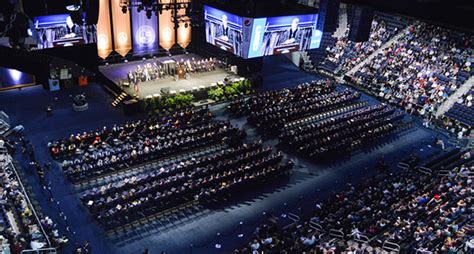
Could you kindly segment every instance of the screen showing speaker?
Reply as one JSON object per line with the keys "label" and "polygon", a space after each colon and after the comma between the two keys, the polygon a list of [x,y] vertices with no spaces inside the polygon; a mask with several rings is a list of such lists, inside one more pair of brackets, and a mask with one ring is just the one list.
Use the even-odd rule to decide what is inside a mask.
{"label": "screen showing speaker", "polygon": [[245,58],[250,58],[289,53],[296,51],[319,48],[323,33],[317,27],[318,14],[297,15],[272,17],[254,18],[241,17],[209,6],[204,6],[205,14],[206,41],[224,50]]}
{"label": "screen showing speaker", "polygon": [[204,7],[205,19],[206,41],[224,50],[237,55],[243,57],[242,44],[243,39],[242,22],[242,17],[205,5]]}
{"label": "screen showing speaker", "polygon": [[78,14],[60,14],[44,16],[38,16],[33,19],[34,26],[37,32],[38,40],[37,49],[45,49],[50,48],[65,47],[84,44],[95,43],[97,42],[96,24],[86,24],[86,14],[82,12],[82,15]]}

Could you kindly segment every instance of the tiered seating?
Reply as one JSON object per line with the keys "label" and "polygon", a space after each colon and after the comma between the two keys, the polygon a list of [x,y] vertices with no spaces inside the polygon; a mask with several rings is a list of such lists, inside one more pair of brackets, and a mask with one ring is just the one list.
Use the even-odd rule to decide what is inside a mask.
{"label": "tiered seating", "polygon": [[346,32],[345,36],[336,40],[335,44],[326,48],[328,53],[325,59],[320,64],[319,69],[334,74],[339,75],[347,72],[379,48],[393,36],[398,33],[400,29],[404,28],[407,24],[407,20],[387,14],[378,13],[373,19],[370,37],[367,42],[357,43],[348,40],[348,29]]}
{"label": "tiered seating", "polygon": [[8,156],[0,154],[0,190],[1,188],[0,197],[0,235],[3,239],[3,250],[6,250],[5,245],[9,246],[12,253],[19,253],[24,250],[53,247],[57,248],[69,240],[59,235],[56,225],[49,217],[45,217],[38,213],[34,214],[32,205],[27,198],[25,190],[22,188],[14,170],[14,165],[10,163],[6,160]]}
{"label": "tiered seating", "polygon": [[474,109],[472,103],[472,99],[474,95],[474,87],[468,93],[458,100],[449,111],[444,114],[442,126],[458,136],[458,138],[462,138],[468,136],[471,132],[474,127]]}
{"label": "tiered seating", "polygon": [[316,122],[308,122],[283,131],[280,136],[280,143],[300,153],[310,157],[320,157],[337,153],[344,154],[363,144],[369,143],[375,139],[388,134],[402,126],[400,122],[404,116],[402,112],[398,112],[386,105],[379,104],[374,106],[368,106],[331,118]]}
{"label": "tiered seating", "polygon": [[247,100],[239,100],[232,103],[229,107],[230,111],[236,115],[248,115],[247,119],[250,124],[254,125],[259,129],[268,133],[277,134],[286,123],[297,119],[324,112],[340,107],[354,103],[360,97],[360,93],[347,89],[343,91],[327,93],[334,90],[324,82],[316,83],[301,85],[291,90],[285,89],[277,91],[268,92],[258,95],[252,97]]}
{"label": "tiered seating", "polygon": [[473,74],[467,60],[470,55],[469,35],[460,35],[446,29],[420,22],[410,27],[409,32],[399,41],[384,50],[354,74],[355,82],[373,94],[393,104],[401,107],[412,113],[427,117],[435,113],[441,104]]}
{"label": "tiered seating", "polygon": [[[231,126],[226,122],[210,120],[209,111],[200,109],[180,112],[173,116],[160,119],[150,119],[120,126],[114,126],[110,132],[105,128],[103,132],[97,132],[92,135],[79,135],[71,139],[54,142],[50,147],[55,158],[64,157],[63,168],[67,177],[75,183],[112,172],[128,168],[133,165],[140,164],[192,149],[225,141],[230,142],[241,139],[245,133]],[[55,154],[58,150],[62,151]]]}
{"label": "tiered seating", "polygon": [[[458,168],[450,168],[451,173],[443,177],[434,177],[428,174],[421,173],[411,168],[407,168],[398,173],[384,171],[370,179],[366,179],[356,186],[349,185],[349,189],[337,193],[325,201],[317,204],[314,213],[307,219],[297,221],[287,226],[278,224],[278,217],[273,217],[266,223],[258,227],[254,237],[247,246],[235,253],[248,253],[252,251],[257,251],[267,253],[279,253],[283,251],[290,253],[316,252],[321,253],[332,252],[339,253],[352,251],[373,252],[380,253],[382,248],[388,251],[400,251],[408,253],[419,251],[452,252],[461,251],[470,237],[472,226],[471,216],[473,201],[469,194],[473,186],[472,181],[461,174],[457,174]],[[465,156],[463,160],[464,165],[469,165],[472,172],[472,159]],[[406,164],[417,160],[409,159]]]}
{"label": "tiered seating", "polygon": [[292,168],[292,161],[283,162],[283,155],[279,153],[273,153],[270,147],[262,147],[261,141],[253,144],[232,146],[215,153],[184,159],[131,177],[127,177],[115,182],[84,192],[81,198],[96,219],[107,228],[113,228],[184,204],[194,200],[203,202],[215,199],[228,194],[232,191],[251,184],[271,179],[275,176],[283,174]]}

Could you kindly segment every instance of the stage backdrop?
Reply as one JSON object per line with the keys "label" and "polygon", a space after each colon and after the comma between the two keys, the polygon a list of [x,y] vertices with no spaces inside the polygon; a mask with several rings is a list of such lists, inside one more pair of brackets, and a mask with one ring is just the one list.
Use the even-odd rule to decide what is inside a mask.
{"label": "stage backdrop", "polygon": [[133,43],[133,51],[136,53],[150,53],[154,52],[158,50],[158,23],[157,16],[153,13],[150,20],[146,16],[146,12],[144,11],[138,12],[137,9],[139,8],[132,8],[132,21]]}
{"label": "stage backdrop", "polygon": [[130,26],[130,12],[123,13],[121,9],[120,4],[121,0],[112,0],[112,15],[113,23],[114,45],[114,50],[122,56],[124,56],[132,49]]}
{"label": "stage backdrop", "polygon": [[[167,50],[169,50],[176,42],[175,37],[175,33],[174,24],[172,21],[172,17],[171,10],[163,10],[161,15],[160,13],[159,18],[159,26],[160,36],[159,40],[160,42],[160,46]],[[162,3],[166,4],[172,2],[169,0],[163,0]]]}
{"label": "stage backdrop", "polygon": [[100,0],[99,5],[99,17],[97,27],[97,42],[98,54],[101,58],[105,59],[112,51],[111,29],[110,18],[110,9],[109,0]]}
{"label": "stage backdrop", "polygon": [[[180,23],[178,28],[177,30],[178,44],[183,48],[185,48],[190,44],[191,40],[191,25],[189,22],[187,27],[186,27],[184,22],[181,22],[183,23]],[[181,9],[178,11],[178,15],[184,15],[186,14],[186,10],[185,9]]]}

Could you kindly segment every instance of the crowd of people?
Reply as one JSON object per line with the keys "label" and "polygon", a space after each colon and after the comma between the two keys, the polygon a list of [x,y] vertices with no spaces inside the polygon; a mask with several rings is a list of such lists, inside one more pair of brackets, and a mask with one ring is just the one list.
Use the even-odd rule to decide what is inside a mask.
{"label": "crowd of people", "polygon": [[[336,193],[322,202],[318,201],[310,218],[298,221],[284,228],[279,223],[279,217],[271,216],[268,221],[257,228],[253,237],[246,246],[235,251],[235,253],[349,253],[380,251],[386,241],[397,244],[402,252],[411,253],[418,251],[431,251],[443,253],[468,253],[474,250],[468,245],[472,237],[472,217],[473,201],[472,194],[473,184],[467,173],[474,170],[473,158],[464,155],[458,159],[462,162],[459,167],[449,168],[450,172],[445,177],[418,172],[414,166],[395,173],[382,162],[377,165],[378,175],[363,180],[357,185],[348,184],[348,189]],[[337,239],[328,234],[331,229],[341,231],[343,239]],[[417,164],[419,160],[413,156],[405,160],[412,166]]]}
{"label": "crowd of people", "polygon": [[236,100],[229,105],[229,111],[234,115],[239,116],[246,115],[248,122],[264,132],[271,134],[278,134],[286,123],[308,116],[327,111],[328,110],[346,105],[354,102],[360,98],[360,93],[347,89],[339,92],[335,90],[330,80],[324,81],[314,81],[310,83],[300,85],[291,89],[284,89],[276,91],[271,91],[255,95],[249,98]]}
{"label": "crowd of people", "polygon": [[47,216],[42,216],[40,213],[36,218],[30,203],[27,199],[27,194],[22,188],[13,168],[12,164],[8,162],[8,157],[0,154],[0,245],[4,253],[11,253],[18,254],[25,250],[34,250],[44,248],[53,247],[57,248],[68,242],[68,239],[60,235],[56,223],[52,219]]}
{"label": "crowd of people", "polygon": [[128,72],[127,77],[129,84],[137,84],[141,82],[153,81],[154,80],[162,79],[168,76],[173,76],[177,74],[179,70],[183,71],[185,73],[189,74],[196,73],[209,72],[214,71],[217,67],[217,60],[213,58],[198,60],[193,58],[187,60],[181,59],[181,61],[176,61],[174,66],[168,66],[163,64],[158,61],[154,61],[153,63],[148,63],[143,66],[138,65],[136,69]]}
{"label": "crowd of people", "polygon": [[159,168],[155,168],[151,171],[123,179],[83,193],[82,200],[96,219],[107,228],[113,228],[138,219],[144,218],[149,215],[154,214],[194,201],[204,202],[224,196],[241,187],[247,187],[256,182],[261,182],[286,173],[292,168],[292,161],[283,161],[283,153],[273,153],[271,147],[263,147],[261,141],[253,143],[230,146],[211,155],[197,156],[170,164]]}
{"label": "crowd of people", "polygon": [[245,132],[239,130],[231,126],[229,122],[213,120],[211,114],[207,108],[196,108],[177,112],[173,115],[160,117],[152,117],[148,119],[114,126],[110,129],[106,128],[94,132],[72,135],[69,138],[51,142],[49,146],[53,159],[62,160],[63,171],[72,182],[77,182],[135,165],[194,148],[222,142],[230,143],[240,140],[245,136]]}
{"label": "crowd of people", "polygon": [[452,94],[474,73],[470,66],[471,48],[473,36],[466,34],[462,34],[436,26],[421,22],[417,22],[409,27],[406,33],[396,42],[385,49],[355,73],[353,79],[356,83],[376,96],[385,100],[390,103],[405,109],[410,113],[419,115],[426,118],[431,118],[445,100]]}
{"label": "crowd of people", "polygon": [[382,103],[377,105],[364,107],[330,118],[321,121],[311,122],[307,122],[304,124],[293,126],[293,128],[286,128],[279,136],[280,143],[286,147],[296,151],[301,154],[311,157],[324,157],[335,153],[342,154],[346,154],[355,148],[370,141],[388,134],[403,125],[400,122],[404,116],[403,112],[397,112],[392,108]]}
{"label": "crowd of people", "polygon": [[474,94],[474,87],[469,92],[460,98],[458,100],[449,110],[449,111],[445,113],[441,119],[441,126],[447,130],[453,135],[454,135],[459,139],[465,138],[470,136],[473,130],[474,126],[474,111],[472,101]]}
{"label": "crowd of people", "polygon": [[394,35],[398,32],[398,29],[390,30],[387,29],[385,21],[376,17],[372,20],[371,29],[369,40],[364,42],[354,42],[349,40],[349,29],[347,29],[344,36],[337,39],[334,45],[326,47],[327,54],[325,59],[320,64],[319,68],[337,75],[345,73],[354,67],[378,49]]}

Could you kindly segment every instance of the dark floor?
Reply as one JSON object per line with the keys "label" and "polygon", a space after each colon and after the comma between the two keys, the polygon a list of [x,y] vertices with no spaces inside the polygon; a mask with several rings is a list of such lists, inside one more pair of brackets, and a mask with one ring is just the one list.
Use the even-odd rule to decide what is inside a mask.
{"label": "dark floor", "polygon": [[[95,224],[81,204],[71,185],[66,181],[60,169],[56,166],[46,174],[47,181],[51,187],[52,200],[48,191],[40,187],[37,175],[30,167],[27,158],[20,154],[16,156],[23,168],[24,174],[45,214],[52,217],[59,225],[63,232],[73,240],[62,253],[71,253],[75,242],[81,243],[87,240],[91,243],[93,253],[129,253],[138,254],[147,246],[152,254],[164,251],[168,253],[218,253],[229,251],[247,241],[256,227],[265,218],[264,211],[271,211],[282,216],[284,221],[288,212],[307,214],[317,202],[325,198],[333,192],[345,187],[347,182],[358,182],[362,177],[376,173],[371,168],[383,155],[387,162],[397,162],[412,153],[425,157],[440,150],[431,146],[434,138],[437,134],[420,126],[414,118],[415,127],[363,150],[355,152],[351,158],[328,165],[324,165],[291,156],[296,162],[295,170],[290,178],[271,182],[264,186],[254,186],[245,193],[240,193],[236,199],[212,206],[200,207],[189,216],[158,221],[145,228],[131,232],[127,236],[108,238]],[[75,133],[123,122],[131,119],[110,105],[111,101],[99,85],[93,84],[85,88],[55,92],[46,91],[39,87],[0,93],[0,108],[9,114],[13,123],[24,125],[26,137],[34,146],[37,159],[43,163],[51,160],[46,148],[48,141]],[[265,59],[264,83],[260,90],[278,89],[289,85],[311,80],[319,77],[302,72],[283,57],[270,57]],[[73,112],[70,95],[86,92],[89,100],[89,110],[85,112]],[[246,125],[244,119],[232,119],[232,122],[242,127],[254,138],[258,138],[253,129]],[[216,105],[211,109],[222,119],[223,105]],[[53,105],[54,111],[52,116],[47,117],[45,109],[49,103]],[[68,220],[64,221],[57,217],[59,210],[63,212]],[[363,99],[379,103],[364,94]],[[220,249],[215,248],[216,243],[222,244]],[[267,144],[275,144],[270,139]],[[71,233],[65,230],[69,226]],[[239,234],[244,234],[240,239]]]}

